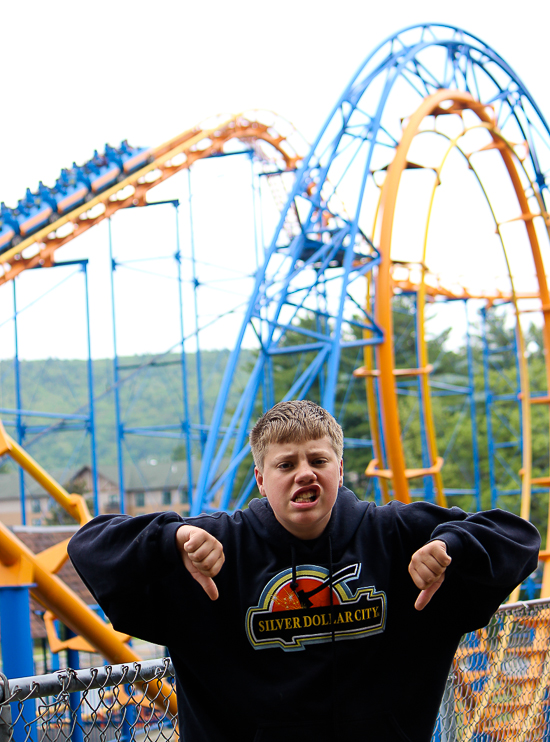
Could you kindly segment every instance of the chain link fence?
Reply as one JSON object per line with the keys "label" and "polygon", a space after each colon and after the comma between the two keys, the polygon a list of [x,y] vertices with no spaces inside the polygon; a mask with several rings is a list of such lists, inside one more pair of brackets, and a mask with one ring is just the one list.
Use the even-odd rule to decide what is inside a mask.
{"label": "chain link fence", "polygon": [[62,670],[50,674],[14,680],[9,680],[0,674],[3,687],[0,718],[0,742],[94,742],[166,742],[177,738],[177,722],[173,665],[168,657],[137,663],[97,667],[75,671],[70,669]]}
{"label": "chain link fence", "polygon": [[523,742],[550,742],[550,717],[549,694],[550,668],[550,600],[544,599],[504,606],[497,612],[487,627],[464,636],[457,651],[447,685],[432,742],[494,742],[506,741]]}
{"label": "chain link fence", "polygon": [[[538,600],[501,607],[485,629],[463,636],[447,684],[432,742],[550,742],[550,600]],[[173,668],[169,657],[132,664],[59,671],[51,674],[13,680],[0,676],[0,742],[156,742],[176,742],[175,689]]]}

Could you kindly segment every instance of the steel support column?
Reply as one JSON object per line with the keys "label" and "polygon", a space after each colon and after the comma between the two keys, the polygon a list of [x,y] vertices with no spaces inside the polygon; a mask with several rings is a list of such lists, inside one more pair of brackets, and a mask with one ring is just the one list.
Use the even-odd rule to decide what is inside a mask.
{"label": "steel support column", "polygon": [[[34,585],[28,584],[0,586],[0,634],[2,638],[2,663],[3,673],[9,678],[25,677],[34,675],[33,643],[31,634],[29,590]],[[35,718],[34,701],[25,701],[23,705],[23,718],[17,721],[19,713],[17,703],[11,704],[12,710],[12,719],[14,723],[14,742],[25,742],[27,738],[23,719]]]}
{"label": "steel support column", "polygon": [[119,508],[121,513],[126,513],[123,454],[122,446],[123,444],[124,432],[121,418],[120,401],[120,388],[119,367],[117,347],[116,318],[114,283],[114,272],[116,269],[116,263],[113,258],[111,218],[108,218],[108,233],[110,265],[111,267],[110,276],[112,315],[113,353],[113,373],[116,429],[117,451],[118,478],[119,490]]}

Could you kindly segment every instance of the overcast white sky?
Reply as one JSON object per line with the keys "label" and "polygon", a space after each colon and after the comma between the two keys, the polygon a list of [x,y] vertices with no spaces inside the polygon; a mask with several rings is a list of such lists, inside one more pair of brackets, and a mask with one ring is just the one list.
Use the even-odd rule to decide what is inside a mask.
{"label": "overcast white sky", "polygon": [[[114,0],[85,3],[63,0],[26,0],[2,5],[3,36],[0,51],[2,95],[0,198],[11,206],[41,179],[52,185],[61,168],[90,158],[94,149],[127,138],[132,144],[155,146],[213,114],[257,108],[270,108],[293,122],[308,141],[313,139],[340,93],[368,53],[382,40],[407,26],[423,22],[440,22],[461,26],[491,45],[524,80],[546,117],[550,117],[550,87],[548,83],[548,0],[531,0],[526,2],[465,0],[455,3],[427,0],[376,3],[354,0],[289,0],[230,3],[213,0],[207,3],[170,0],[124,2]],[[26,357],[42,357],[47,351],[37,345]],[[109,349],[96,341],[94,356],[106,355]],[[0,314],[10,311],[0,295]],[[71,356],[71,350],[57,350],[51,354]]]}
{"label": "overcast white sky", "polygon": [[26,187],[54,179],[62,166],[89,157],[95,147],[127,138],[133,143],[156,145],[214,113],[255,108],[270,108],[289,119],[311,141],[338,95],[367,54],[380,41],[404,27],[421,22],[441,22],[459,25],[488,43],[509,62],[530,89],[544,112],[550,115],[550,87],[548,83],[548,3],[544,0],[486,2],[475,0],[447,3],[436,0],[393,0],[387,4],[352,0],[288,0],[230,3],[218,0],[202,3],[179,0],[134,1],[104,0],[88,3],[63,0],[3,3],[2,14],[3,37],[0,52],[2,75],[2,100],[0,197],[10,204],[22,196]]}

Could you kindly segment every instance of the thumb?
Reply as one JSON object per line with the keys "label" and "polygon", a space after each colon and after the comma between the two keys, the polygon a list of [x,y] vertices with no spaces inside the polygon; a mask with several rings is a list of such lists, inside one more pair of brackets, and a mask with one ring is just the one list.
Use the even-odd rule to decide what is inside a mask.
{"label": "thumb", "polygon": [[415,603],[415,609],[419,611],[423,610],[428,604],[431,600],[433,596],[441,586],[444,580],[444,574],[441,579],[428,587],[428,588],[421,591]]}
{"label": "thumb", "polygon": [[219,592],[217,587],[215,583],[212,578],[205,575],[198,571],[191,573],[193,578],[200,584],[207,595],[212,601],[217,600],[219,596]]}

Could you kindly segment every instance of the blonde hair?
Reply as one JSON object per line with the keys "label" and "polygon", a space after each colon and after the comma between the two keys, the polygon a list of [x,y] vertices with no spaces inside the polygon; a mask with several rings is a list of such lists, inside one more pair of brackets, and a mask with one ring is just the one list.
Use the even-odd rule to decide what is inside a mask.
{"label": "blonde hair", "polygon": [[339,460],[343,457],[344,438],[342,428],[331,414],[314,402],[307,400],[293,400],[279,403],[266,412],[258,421],[250,433],[250,444],[255,464],[258,470],[262,473],[264,462],[265,454],[269,445],[275,443],[300,442],[328,437],[332,447]]}

